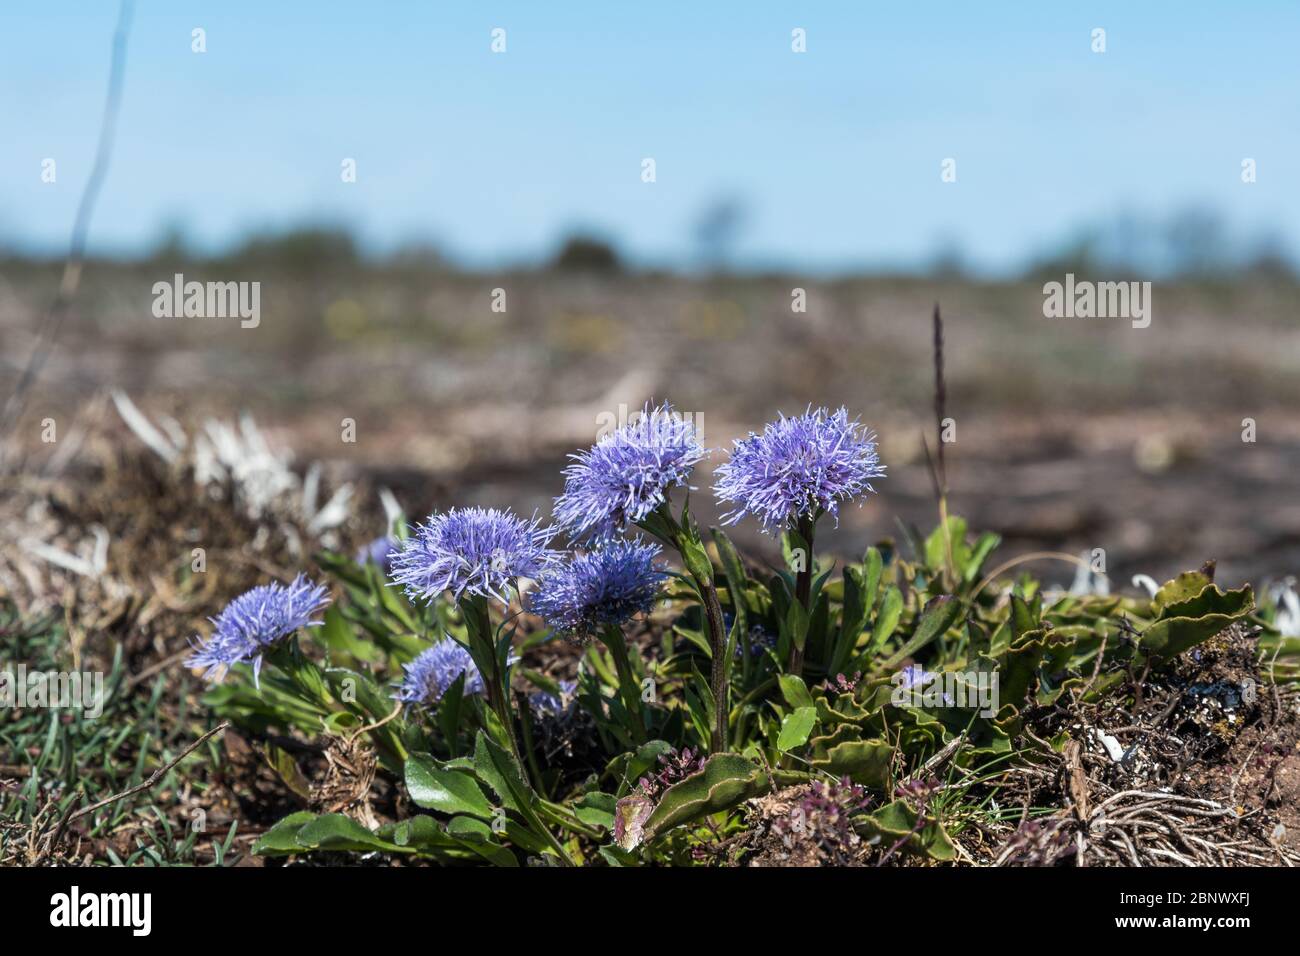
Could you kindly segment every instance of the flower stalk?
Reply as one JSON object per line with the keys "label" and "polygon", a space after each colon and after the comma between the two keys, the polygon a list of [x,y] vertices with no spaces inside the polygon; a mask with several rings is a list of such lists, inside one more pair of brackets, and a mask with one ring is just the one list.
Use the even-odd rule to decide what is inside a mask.
{"label": "flower stalk", "polygon": [[503,727],[505,740],[515,758],[523,765],[522,751],[519,747],[513,721],[506,677],[501,656],[494,640],[489,608],[486,599],[478,595],[463,598],[459,605],[466,622],[470,652],[482,676],[486,702]]}
{"label": "flower stalk", "polygon": [[598,638],[609,651],[615,665],[619,693],[631,722],[631,728],[635,742],[639,744],[646,742],[645,720],[638,682],[631,665],[626,638],[621,629],[610,625],[598,634]]}
{"label": "flower stalk", "polygon": [[[813,552],[816,517],[801,516],[798,522],[798,532],[806,552],[802,563],[796,574],[796,599],[810,617],[812,609],[810,605],[812,584],[815,567]],[[807,635],[803,635],[801,640],[792,641],[788,665],[788,673],[802,677],[804,654],[804,641]]]}
{"label": "flower stalk", "polygon": [[710,690],[714,699],[714,716],[710,738],[710,753],[725,752],[728,742],[728,661],[726,628],[714,578],[713,566],[688,511],[684,509],[684,521],[679,523],[672,515],[669,504],[666,500],[639,525],[642,529],[671,545],[677,550],[700,595],[704,611],[711,656]]}

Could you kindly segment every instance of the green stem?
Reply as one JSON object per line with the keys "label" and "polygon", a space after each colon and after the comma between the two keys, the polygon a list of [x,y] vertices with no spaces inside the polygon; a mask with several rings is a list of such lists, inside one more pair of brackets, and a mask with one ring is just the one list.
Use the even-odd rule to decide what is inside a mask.
{"label": "green stem", "polygon": [[528,707],[527,699],[521,692],[516,702],[519,708],[520,716],[520,722],[528,768],[532,775],[535,790],[545,799],[544,782],[541,770],[536,758],[536,749],[532,734],[532,719]]}
{"label": "green stem", "polygon": [[714,581],[712,565],[702,542],[688,519],[686,528],[672,517],[669,502],[665,502],[639,526],[677,549],[700,594],[705,614],[712,660],[710,686],[714,701],[714,719],[710,735],[710,753],[724,752],[728,741],[728,694],[727,639],[722,611]]}
{"label": "green stem", "polygon": [[[541,776],[534,763],[526,763],[516,738],[505,675],[501,669],[487,603],[482,598],[471,598],[463,606],[466,615],[473,614],[476,620],[469,626],[470,639],[478,644],[479,655],[490,665],[483,677],[487,702],[503,725],[513,756],[520,768],[524,783],[537,798],[540,806],[542,799],[538,791]],[[564,865],[569,866],[575,865],[562,846],[526,800],[520,807],[520,811],[532,829],[544,837]],[[539,774],[536,784],[530,778],[530,770]]]}
{"label": "green stem", "polygon": [[[801,517],[798,523],[798,532],[807,550],[802,568],[797,572],[796,585],[796,599],[811,618],[811,592],[814,570],[813,549],[815,529],[815,518]],[[791,646],[787,672],[793,675],[802,676],[804,653],[804,648],[796,639]],[[806,642],[807,634],[802,636]]]}
{"label": "green stem", "polygon": [[601,833],[597,830],[584,824],[564,807],[542,799],[539,804],[539,814],[554,824],[579,835],[595,840],[601,839]]}
{"label": "green stem", "polygon": [[626,637],[618,627],[608,627],[599,635],[599,639],[609,650],[614,662],[617,675],[619,692],[632,723],[632,732],[637,743],[642,743],[646,741],[644,713],[639,690],[640,686],[634,675],[628,653]]}
{"label": "green stem", "polygon": [[710,642],[712,654],[711,687],[714,698],[714,724],[711,736],[711,753],[719,753],[726,749],[728,737],[728,686],[726,662],[726,652],[727,642],[721,606],[711,577],[707,582],[696,579],[702,593],[710,631]]}
{"label": "green stem", "polygon": [[476,615],[475,625],[470,628],[470,639],[479,644],[479,656],[489,663],[487,672],[483,674],[485,694],[489,705],[503,726],[513,755],[520,765],[524,765],[522,752],[517,740],[512,717],[508,690],[505,685],[505,675],[502,674],[487,603],[480,598],[473,598],[465,603],[466,612]]}
{"label": "green stem", "polygon": [[954,556],[953,545],[950,533],[946,494],[946,489],[940,492],[939,501],[939,507],[941,526],[945,547],[945,556],[947,575],[946,588],[950,593],[955,589],[957,582],[957,574]]}

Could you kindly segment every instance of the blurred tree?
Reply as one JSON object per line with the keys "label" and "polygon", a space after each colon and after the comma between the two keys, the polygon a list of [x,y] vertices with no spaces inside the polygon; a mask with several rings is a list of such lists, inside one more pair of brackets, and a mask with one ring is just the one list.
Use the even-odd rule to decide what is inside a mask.
{"label": "blurred tree", "polygon": [[251,263],[297,273],[314,273],[354,266],[359,262],[359,256],[354,238],[349,232],[341,228],[312,226],[299,228],[275,235],[259,235],[251,237],[226,258],[231,262],[245,265]]}
{"label": "blurred tree", "polygon": [[699,248],[700,261],[717,272],[724,268],[729,260],[732,249],[748,217],[744,201],[737,197],[725,196],[714,200],[705,206],[695,225],[695,235]]}
{"label": "blurred tree", "polygon": [[617,253],[609,242],[589,236],[577,235],[568,237],[550,264],[552,270],[564,272],[589,272],[611,274],[621,271],[621,264]]}

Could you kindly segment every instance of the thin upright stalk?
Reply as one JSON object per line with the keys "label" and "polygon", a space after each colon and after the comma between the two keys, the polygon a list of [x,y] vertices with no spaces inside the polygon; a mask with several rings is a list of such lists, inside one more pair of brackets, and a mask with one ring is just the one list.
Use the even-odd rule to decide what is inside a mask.
{"label": "thin upright stalk", "polygon": [[624,705],[633,723],[633,733],[637,743],[643,743],[646,739],[644,714],[637,680],[631,666],[626,638],[621,629],[614,627],[607,627],[600,636],[600,640],[608,649],[614,662],[619,686],[618,689]]}
{"label": "thin upright stalk", "polygon": [[[815,528],[815,518],[801,517],[798,523],[798,531],[807,550],[802,567],[797,571],[796,584],[796,599],[810,616],[811,591],[814,571],[813,551]],[[802,676],[804,649],[796,642],[791,645],[788,667],[788,672],[796,676]]]}
{"label": "thin upright stalk", "polygon": [[945,429],[947,396],[945,370],[943,321],[937,301],[933,313],[933,349],[935,380],[934,393],[934,403],[937,442],[936,449],[937,467],[933,476],[937,493],[942,533],[944,541],[948,589],[955,589],[957,585],[957,570],[955,565],[953,545],[949,527],[947,502],[948,488],[945,455]]}
{"label": "thin upright stalk", "polygon": [[471,629],[471,639],[479,642],[480,650],[479,656],[485,659],[489,666],[483,675],[485,695],[488,704],[503,725],[512,753],[523,767],[522,751],[518,744],[513,722],[508,691],[505,682],[505,675],[501,673],[500,663],[495,644],[489,610],[485,601],[473,599],[465,603],[466,611],[476,615],[476,626]]}
{"label": "thin upright stalk", "polygon": [[726,662],[727,641],[723,616],[715,585],[710,577],[707,581],[696,580],[704,599],[704,606],[709,629],[712,655],[711,688],[714,698],[714,723],[711,736],[711,753],[724,752],[728,742],[728,684]]}
{"label": "thin upright stalk", "polygon": [[524,751],[527,758],[527,766],[533,777],[535,790],[544,798],[546,797],[542,772],[536,758],[536,749],[532,734],[532,721],[528,709],[527,698],[520,692],[516,702],[520,712],[520,724],[523,735]]}
{"label": "thin upright stalk", "polygon": [[666,500],[658,509],[640,523],[640,527],[666,543],[676,548],[701,597],[705,615],[712,662],[711,666],[710,689],[714,699],[714,718],[710,736],[710,753],[724,752],[728,743],[728,696],[727,637],[724,619],[713,576],[713,567],[702,542],[688,519],[685,528],[673,518],[669,504]]}

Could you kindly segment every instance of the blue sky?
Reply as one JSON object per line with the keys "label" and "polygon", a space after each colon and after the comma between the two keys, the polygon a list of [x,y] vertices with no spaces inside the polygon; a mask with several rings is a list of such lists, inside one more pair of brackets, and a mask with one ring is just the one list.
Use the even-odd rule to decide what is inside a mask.
{"label": "blue sky", "polygon": [[[1217,211],[1242,235],[1271,230],[1300,250],[1300,56],[1300,2],[947,3],[817,2],[312,2],[137,0],[117,152],[90,234],[92,251],[130,254],[148,249],[168,226],[180,227],[196,246],[218,250],[250,232],[321,221],[349,226],[376,252],[417,240],[431,241],[469,265],[543,257],[572,229],[603,232],[640,263],[678,265],[693,254],[693,224],[711,199],[739,196],[749,213],[733,254],[737,263],[825,270],[919,264],[947,243],[990,272],[1013,267],[1081,225],[1132,213],[1155,218],[1191,203]],[[0,17],[0,241],[28,251],[61,251],[93,155],[116,2],[8,2]],[[1240,183],[1242,158],[1258,161],[1258,183]],[[192,28],[206,29],[208,53],[191,53]],[[40,182],[41,160],[58,162],[58,183]],[[355,185],[339,180],[345,156],[359,163]],[[806,29],[808,53],[790,52],[794,27]],[[494,27],[506,29],[507,53],[489,51]],[[657,161],[657,183],[640,182],[644,157]],[[940,163],[956,158],[957,182],[940,182]],[[1089,49],[1094,27],[1107,30],[1105,54]]]}

